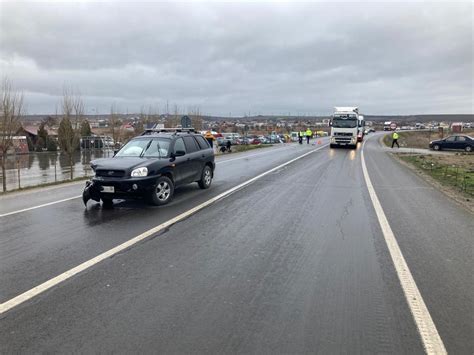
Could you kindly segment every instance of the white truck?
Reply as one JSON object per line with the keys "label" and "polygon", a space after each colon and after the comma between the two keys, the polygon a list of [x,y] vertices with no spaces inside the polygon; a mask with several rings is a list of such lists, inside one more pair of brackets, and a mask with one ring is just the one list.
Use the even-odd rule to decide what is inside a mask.
{"label": "white truck", "polygon": [[348,146],[355,149],[357,146],[357,142],[363,140],[365,123],[363,115],[359,115],[358,107],[335,107],[331,122],[331,130],[330,147],[333,148],[337,146]]}

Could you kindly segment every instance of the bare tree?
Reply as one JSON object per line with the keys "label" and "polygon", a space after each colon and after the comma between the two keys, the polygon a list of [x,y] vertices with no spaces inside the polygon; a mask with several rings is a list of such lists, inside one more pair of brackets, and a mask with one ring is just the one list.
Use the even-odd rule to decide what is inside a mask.
{"label": "bare tree", "polygon": [[78,126],[83,117],[84,111],[84,105],[79,94],[75,94],[71,89],[65,88],[63,91],[63,97],[61,102],[62,112],[62,117],[58,131],[58,142],[61,149],[68,156],[70,164],[70,179],[73,179],[74,154],[79,148],[80,135],[78,131]]}
{"label": "bare tree", "polygon": [[201,111],[199,106],[197,106],[193,108],[189,116],[191,117],[192,123],[192,127],[196,129],[197,130],[202,130],[203,122]]}
{"label": "bare tree", "polygon": [[70,87],[65,86],[63,89],[63,98],[61,103],[63,112],[63,117],[67,113],[70,120],[73,125],[74,130],[78,130],[81,123],[84,117],[84,104],[79,91],[75,91]]}
{"label": "bare tree", "polygon": [[4,78],[2,84],[2,98],[0,110],[1,117],[0,120],[0,149],[1,159],[2,179],[3,191],[6,192],[6,166],[7,154],[10,148],[13,147],[13,139],[21,125],[20,121],[24,113],[23,100],[23,94],[14,90],[11,83],[8,78]]}
{"label": "bare tree", "polygon": [[171,127],[177,127],[180,121],[179,118],[180,112],[179,107],[176,103],[174,106],[174,114],[171,123]]}
{"label": "bare tree", "polygon": [[120,122],[115,104],[112,104],[111,106],[109,120],[109,125],[111,128],[112,138],[114,142],[114,144],[117,144],[121,136],[120,123]]}

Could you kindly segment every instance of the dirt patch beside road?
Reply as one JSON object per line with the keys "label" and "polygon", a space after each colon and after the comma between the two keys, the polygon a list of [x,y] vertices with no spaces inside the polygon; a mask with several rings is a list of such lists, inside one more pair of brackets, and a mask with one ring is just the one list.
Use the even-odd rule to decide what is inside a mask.
{"label": "dirt patch beside road", "polygon": [[[429,142],[433,140],[439,139],[438,133],[433,131],[408,131],[410,132],[396,131],[399,135],[398,144],[399,142],[400,147],[415,148],[420,148],[429,149]],[[392,132],[384,136],[383,141],[385,145],[390,147],[392,143],[392,137],[391,139]]]}

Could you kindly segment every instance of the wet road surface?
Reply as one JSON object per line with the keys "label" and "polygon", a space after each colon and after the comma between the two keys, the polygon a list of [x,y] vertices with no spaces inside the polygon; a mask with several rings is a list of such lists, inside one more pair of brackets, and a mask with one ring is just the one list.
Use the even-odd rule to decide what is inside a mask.
{"label": "wet road surface", "polygon": [[[100,263],[0,316],[0,352],[73,352],[258,353],[423,353],[423,345],[407,304],[369,197],[361,166],[360,147],[358,151],[325,147],[264,177],[150,238]],[[27,193],[0,199],[0,215],[61,199],[73,199],[33,210],[0,217],[0,303],[5,301],[255,176],[318,147],[290,145],[269,150],[228,156],[220,158],[211,190],[203,191],[192,185],[177,190],[174,201],[166,207],[150,207],[138,202],[118,202],[111,211],[92,204],[86,210],[78,198],[83,184],[50,189],[44,194]],[[378,146],[377,139],[369,139],[364,149],[369,174],[394,233],[446,348],[451,353],[473,353],[472,216],[412,173],[399,165]]]}

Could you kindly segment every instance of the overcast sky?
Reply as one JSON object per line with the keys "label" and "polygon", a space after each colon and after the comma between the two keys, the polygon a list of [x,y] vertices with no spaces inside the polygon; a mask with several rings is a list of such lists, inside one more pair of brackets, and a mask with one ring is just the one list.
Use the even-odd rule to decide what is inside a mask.
{"label": "overcast sky", "polygon": [[363,113],[374,114],[473,113],[473,3],[307,3],[303,4],[277,3],[151,3],[127,2],[119,4],[82,2],[74,4],[46,3],[21,3],[9,1],[0,3],[0,68],[24,94],[29,113],[54,113],[65,85],[81,91],[88,113],[107,113],[114,102],[121,112],[138,112],[142,106],[153,106],[163,112],[168,99],[170,110],[176,103],[183,110],[198,106],[203,113],[219,115],[270,114],[329,114],[334,106],[359,106]]}

